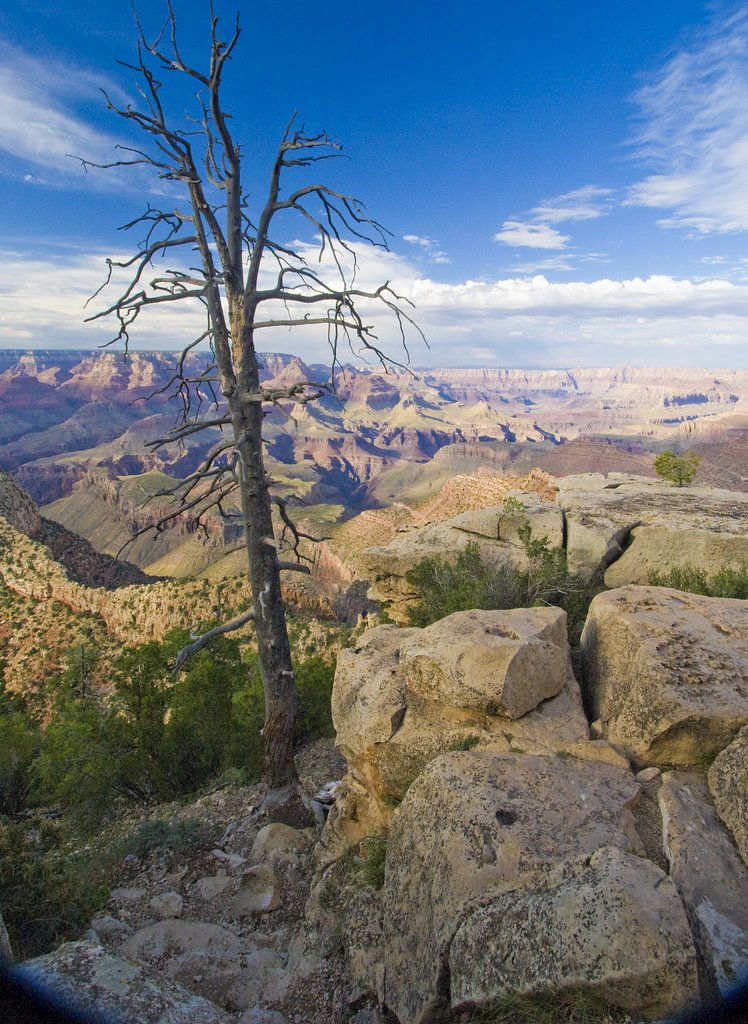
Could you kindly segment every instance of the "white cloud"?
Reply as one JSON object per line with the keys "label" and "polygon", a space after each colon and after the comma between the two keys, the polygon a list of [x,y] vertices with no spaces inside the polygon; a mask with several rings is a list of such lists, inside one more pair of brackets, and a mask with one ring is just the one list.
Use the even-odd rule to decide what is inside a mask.
{"label": "white cloud", "polygon": [[438,240],[423,236],[419,236],[414,234],[407,234],[402,236],[403,241],[420,248],[429,259],[430,262],[437,264],[448,264],[452,262],[450,257],[446,253],[440,249],[440,244]]}
{"label": "white cloud", "polygon": [[542,202],[530,211],[539,222],[550,224],[573,221],[596,219],[608,213],[614,193],[614,189],[593,185],[588,185]]}
{"label": "white cloud", "polygon": [[[409,338],[413,364],[422,366],[474,364],[527,366],[642,365],[748,366],[748,284],[718,279],[692,280],[661,276],[620,280],[605,277],[594,281],[552,282],[540,274],[447,284],[430,279],[414,262],[398,254],[378,251],[356,244],[359,288],[369,291],[388,279],[396,291],[415,302],[414,315],[430,342],[429,352],[411,331]],[[108,340],[115,333],[113,325],[83,325],[85,300],[102,279],[103,255],[53,252],[45,259],[33,259],[17,253],[2,254],[0,343],[10,347],[92,347]],[[195,336],[204,324],[202,310],[188,303],[148,309],[132,334],[134,347],[175,349]],[[260,337],[262,350],[293,351],[312,361],[325,361],[328,355],[325,332],[311,326],[302,330],[265,328]],[[366,322],[375,326],[382,346],[396,357],[401,354],[397,325],[379,303],[361,299],[358,307]],[[311,259],[316,252],[310,244],[294,243],[300,252]],[[320,269],[331,270],[325,260]]]}
{"label": "white cloud", "polygon": [[548,224],[513,220],[506,220],[502,226],[502,230],[494,235],[494,240],[510,246],[556,250],[566,249],[569,237],[562,234]]}
{"label": "white cloud", "polygon": [[697,235],[748,229],[748,9],[743,8],[725,21],[714,24],[669,60],[635,96],[641,112],[641,125],[636,139],[638,155],[657,171],[631,187],[627,203],[670,210],[670,215],[658,222],[664,227],[684,228]]}

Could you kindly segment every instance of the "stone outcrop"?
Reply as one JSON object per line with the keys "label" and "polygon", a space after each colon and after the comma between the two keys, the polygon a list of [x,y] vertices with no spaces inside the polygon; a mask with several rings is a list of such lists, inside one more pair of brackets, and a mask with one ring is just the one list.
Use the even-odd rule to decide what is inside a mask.
{"label": "stone outcrop", "polygon": [[229,1024],[232,1018],[207,999],[192,993],[177,983],[160,977],[140,962],[134,962],[112,954],[94,940],[66,943],[50,954],[25,962],[21,970],[22,977],[68,1003],[82,1003],[87,1010],[107,1013],[122,1024]]}
{"label": "stone outcrop", "polygon": [[584,672],[592,717],[603,722],[604,736],[627,754],[638,765],[668,764],[682,766],[697,765],[720,752],[748,722],[748,604],[739,600],[708,598],[664,588],[630,586],[598,595],[592,602],[582,636]]}
{"label": "stone outcrop", "polygon": [[636,1017],[661,1018],[688,1007],[697,993],[696,963],[691,936],[683,907],[673,884],[655,864],[612,847],[602,847],[590,856],[566,862],[551,872],[538,889],[512,891],[472,913],[459,928],[450,947],[450,990],[452,1008],[487,1004],[506,995],[522,996],[551,995],[583,989]]}
{"label": "stone outcrop", "polygon": [[487,563],[508,562],[524,567],[526,560],[524,549],[518,537],[518,529],[525,521],[530,523],[535,537],[547,537],[552,546],[562,546],[563,524],[560,509],[531,492],[513,495],[525,508],[524,516],[506,515],[502,504],[466,512],[445,520],[415,526],[403,530],[389,543],[366,548],[358,557],[361,572],[371,580],[369,594],[373,599],[387,603],[389,615],[400,624],[407,623],[407,609],[416,593],[404,577],[423,558],[436,556],[454,558],[470,544],[477,544],[482,560]]}
{"label": "stone outcrop", "polygon": [[410,692],[421,699],[513,719],[520,718],[544,701],[560,692],[569,674],[566,615],[557,607],[489,612],[468,611],[456,613],[405,639],[401,646],[401,664]]}
{"label": "stone outcrop", "polygon": [[748,725],[740,731],[734,741],[716,757],[708,772],[708,785],[717,811],[722,821],[731,833],[745,864],[748,865]]}
{"label": "stone outcrop", "polygon": [[[547,922],[553,917],[553,883],[548,883],[549,872],[605,847],[640,855],[643,851],[631,811],[639,790],[630,772],[607,765],[582,763],[576,760],[466,752],[446,754],[432,761],[412,785],[394,817],[388,841],[384,891],[385,965],[384,998],[403,1024],[428,1020],[435,1007],[449,997],[447,964],[455,935],[463,925],[466,929],[453,961],[463,971],[452,998],[459,1004],[471,1000],[487,1003],[498,993],[489,988],[481,996],[473,984],[465,950],[476,938],[469,922],[495,904],[509,911],[512,895],[545,892]],[[645,900],[658,879],[673,929],[666,942],[670,950],[663,961],[663,942],[642,953],[641,984],[651,995],[658,965],[678,963],[678,983],[661,995],[672,1006],[696,995],[690,936],[672,887],[655,866],[642,861],[641,899]],[[569,885],[575,892],[571,902],[583,900],[584,870],[579,881]],[[638,874],[635,857],[628,859],[625,870]],[[621,1005],[631,998],[622,979]],[[612,882],[599,883],[608,900]],[[523,992],[527,986],[519,980],[513,991]],[[663,1006],[654,999],[655,1016]],[[557,908],[565,902],[557,893]]]}
{"label": "stone outcrop", "polygon": [[354,649],[340,651],[333,690],[332,707],[338,747],[349,764],[349,772],[339,793],[324,836],[331,854],[388,824],[395,804],[405,795],[411,782],[434,757],[449,750],[478,748],[500,752],[552,753],[560,750],[593,760],[612,760],[628,765],[606,742],[591,743],[578,685],[572,673],[563,610],[551,608],[457,613],[423,630],[382,626],[365,632]]}
{"label": "stone outcrop", "polygon": [[615,587],[630,583],[646,584],[651,571],[666,572],[672,568],[693,564],[711,574],[725,565],[737,565],[748,558],[748,494],[695,486],[680,488],[644,477],[612,473],[605,477],[600,474],[586,474],[560,479],[558,500],[566,525],[566,545],[569,568],[586,576],[604,573],[606,586]]}
{"label": "stone outcrop", "polygon": [[707,785],[698,774],[673,772],[665,775],[658,795],[663,818],[664,849],[670,864],[670,873],[687,911],[705,979],[711,991],[726,994],[739,982],[748,979],[748,871],[722,826],[711,802]]}

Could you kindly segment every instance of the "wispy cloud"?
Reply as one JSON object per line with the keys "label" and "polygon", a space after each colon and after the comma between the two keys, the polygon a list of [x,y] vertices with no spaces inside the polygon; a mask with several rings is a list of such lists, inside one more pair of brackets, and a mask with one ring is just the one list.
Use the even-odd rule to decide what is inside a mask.
{"label": "wispy cloud", "polygon": [[595,185],[588,185],[541,202],[538,206],[534,207],[531,212],[539,222],[547,224],[596,219],[609,212],[616,190]]}
{"label": "wispy cloud", "polygon": [[638,156],[657,171],[632,186],[627,203],[671,211],[659,222],[662,227],[684,228],[698,235],[748,229],[748,9],[743,8],[726,20],[716,22],[689,45],[683,46],[635,96],[641,115],[640,128],[636,139]]}
{"label": "wispy cloud", "polygon": [[123,98],[116,85],[84,69],[54,60],[35,57],[0,39],[0,172],[20,177],[29,182],[54,186],[70,187],[77,181],[82,186],[121,189],[125,180],[133,188],[141,190],[140,176],[115,174],[86,175],[79,162],[68,155],[80,156],[97,163],[107,163],[118,158],[116,146],[120,139],[95,127],[76,109],[81,101],[89,101],[97,96],[100,88],[105,85],[117,100]]}
{"label": "wispy cloud", "polygon": [[428,237],[411,234],[402,235],[404,241],[419,248],[428,258],[430,262],[437,264],[447,264],[452,262],[450,257],[443,251],[441,250],[439,241]]}
{"label": "wispy cloud", "polygon": [[552,250],[561,250],[566,248],[569,241],[569,236],[563,235],[549,224],[515,220],[506,220],[502,226],[502,230],[494,235],[494,240],[510,246]]}

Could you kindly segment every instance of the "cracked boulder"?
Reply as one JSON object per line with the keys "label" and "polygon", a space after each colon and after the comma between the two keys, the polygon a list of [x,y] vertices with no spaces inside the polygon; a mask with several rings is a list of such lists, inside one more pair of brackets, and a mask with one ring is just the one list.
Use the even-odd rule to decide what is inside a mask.
{"label": "cracked boulder", "polygon": [[604,759],[610,752],[587,742],[589,734],[579,688],[571,670],[564,612],[554,608],[458,612],[423,630],[384,626],[365,632],[354,650],[340,652],[333,690],[332,707],[338,747],[350,766],[325,828],[324,841],[330,855],[389,825],[393,805],[403,798],[413,780],[434,757],[451,750],[477,747],[494,751],[545,754],[561,749],[593,759]]}
{"label": "cracked boulder", "polygon": [[748,867],[748,725],[740,731],[734,741],[719,754],[708,771],[708,785],[717,811],[723,823],[731,833],[744,862]]}
{"label": "cracked boulder", "polygon": [[748,871],[730,838],[722,826],[712,803],[706,783],[699,774],[691,772],[672,772],[665,775],[658,793],[663,822],[663,841],[672,879],[679,892],[689,918],[705,982],[706,995],[726,994],[740,981],[748,978]]}
{"label": "cracked boulder", "polygon": [[662,870],[650,862],[612,847],[602,847],[590,856],[566,862],[550,873],[536,890],[519,889],[506,894],[471,914],[460,927],[450,947],[450,988],[452,1009],[487,1007],[503,996],[536,996],[585,991],[638,1018],[657,1019],[674,1015],[695,1002],[698,996],[696,956],[686,915],[675,887]]}
{"label": "cracked boulder", "polygon": [[739,600],[704,597],[667,588],[630,586],[597,595],[591,604],[581,640],[586,688],[593,718],[601,720],[604,737],[624,751],[637,766],[664,764],[680,766],[700,765],[726,747],[748,720],[748,603]]}
{"label": "cracked boulder", "polygon": [[644,852],[630,810],[640,790],[630,773],[618,767],[568,758],[456,752],[433,759],[412,785],[393,819],[388,841],[382,903],[384,911],[385,983],[381,996],[403,1024],[422,1022],[447,996],[450,945],[459,927],[480,907],[488,906],[507,892],[536,889],[548,873],[568,859],[591,854],[605,846],[640,855]]}

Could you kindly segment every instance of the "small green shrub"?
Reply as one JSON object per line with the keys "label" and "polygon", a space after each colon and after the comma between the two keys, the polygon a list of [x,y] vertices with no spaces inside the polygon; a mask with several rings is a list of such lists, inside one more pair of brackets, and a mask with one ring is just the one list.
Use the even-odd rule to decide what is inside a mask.
{"label": "small green shrub", "polygon": [[454,742],[450,747],[450,751],[458,752],[461,751],[469,751],[475,748],[480,742],[480,737],[473,735],[469,735]]}
{"label": "small green shrub", "polygon": [[737,568],[725,566],[709,576],[704,570],[691,565],[673,568],[666,572],[652,571],[648,577],[649,585],[668,587],[705,596],[733,598],[748,600],[748,562],[744,562]]}
{"label": "small green shrub", "polygon": [[362,884],[378,889],[382,888],[385,879],[386,837],[380,835],[367,838],[361,845],[361,851],[363,862],[359,874]]}
{"label": "small green shrub", "polygon": [[680,486],[684,484],[690,484],[693,480],[701,460],[695,452],[691,451],[682,456],[678,456],[673,452],[668,450],[657,456],[654,462],[655,471],[662,477]]}
{"label": "small green shrub", "polygon": [[119,840],[116,844],[117,854],[121,859],[129,855],[144,859],[153,854],[171,857],[182,856],[187,853],[213,844],[217,838],[217,827],[199,818],[183,818],[179,819],[153,818],[142,822],[133,832]]}

